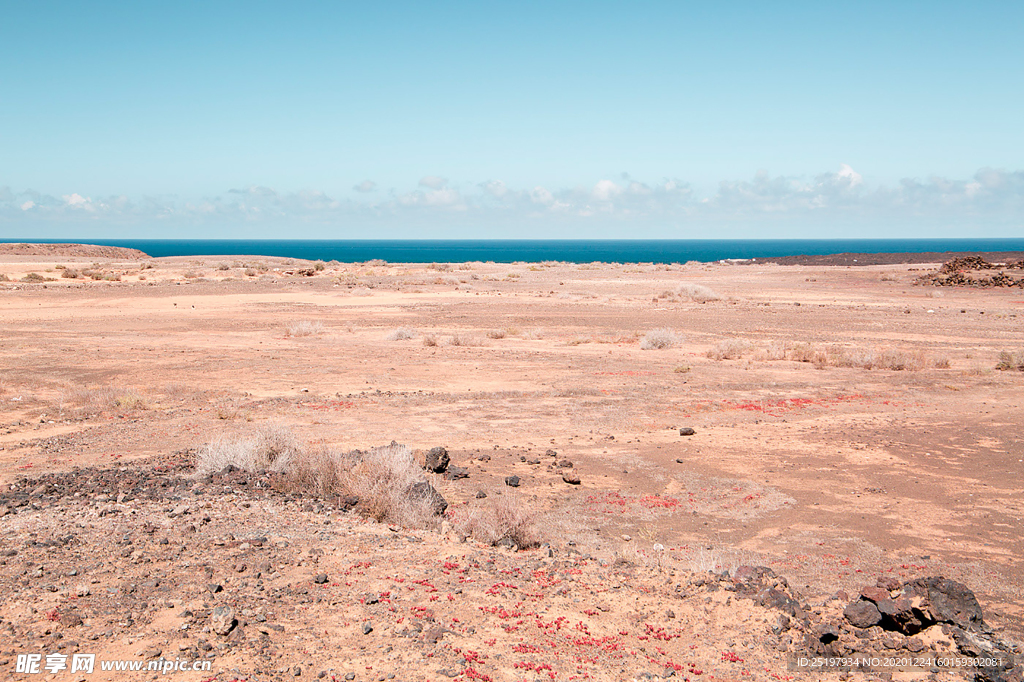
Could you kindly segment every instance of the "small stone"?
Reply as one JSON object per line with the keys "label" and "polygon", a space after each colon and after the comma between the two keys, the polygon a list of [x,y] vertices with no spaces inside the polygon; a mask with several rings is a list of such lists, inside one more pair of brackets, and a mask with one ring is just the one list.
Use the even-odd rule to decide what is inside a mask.
{"label": "small stone", "polygon": [[355,680],[355,674],[350,672],[346,674],[344,678],[346,681],[350,681]]}
{"label": "small stone", "polygon": [[300,666],[294,666],[291,671],[291,673],[294,677],[298,677],[302,675],[302,670]]}
{"label": "small stone", "polygon": [[227,635],[234,627],[236,623],[233,609],[227,605],[222,605],[215,608],[210,617],[210,626],[212,631],[219,635]]}
{"label": "small stone", "polygon": [[519,487],[520,483],[520,477],[513,475],[505,477],[504,481],[507,486],[512,487]]}
{"label": "small stone", "polygon": [[80,583],[75,587],[75,592],[76,596],[81,597],[89,596],[91,593],[91,589],[89,585],[85,583]]}
{"label": "small stone", "polygon": [[363,600],[365,604],[370,605],[379,603],[379,595],[371,593],[366,595]]}
{"label": "small stone", "polygon": [[475,495],[476,499],[483,499],[487,497],[487,493],[483,490],[479,490]]}
{"label": "small stone", "polygon": [[557,457],[557,453],[555,450],[551,449],[547,449],[545,453],[546,456],[555,457]]}
{"label": "small stone", "polygon": [[684,463],[684,459],[680,458],[676,458],[675,461],[677,463],[682,464]]}
{"label": "small stone", "polygon": [[620,535],[622,540],[628,542],[632,540],[631,536],[627,534]]}
{"label": "small stone", "polygon": [[162,651],[158,648],[152,647],[153,648],[148,648],[140,652],[139,655],[141,657],[148,660],[157,658],[161,655]]}
{"label": "small stone", "polygon": [[566,459],[562,459],[557,462],[557,466],[560,468],[569,468],[573,467],[573,461]]}
{"label": "small stone", "polygon": [[320,573],[315,576],[314,581],[317,584],[323,584],[327,583],[328,579],[327,574]]}
{"label": "small stone", "polygon": [[207,585],[208,591],[213,594],[220,593],[224,588],[219,584],[211,583]]}
{"label": "small stone", "polygon": [[62,626],[66,627],[76,627],[83,624],[83,620],[78,613],[71,611],[60,614],[59,620]]}
{"label": "small stone", "polygon": [[367,621],[362,624],[361,629],[363,634],[366,635],[370,634],[374,629],[370,621]]}
{"label": "small stone", "polygon": [[679,429],[679,436],[690,436],[695,435],[695,430],[691,427],[683,427]]}
{"label": "small stone", "polygon": [[565,470],[561,475],[563,481],[568,484],[573,485],[579,485],[581,481],[579,474],[574,470]]}

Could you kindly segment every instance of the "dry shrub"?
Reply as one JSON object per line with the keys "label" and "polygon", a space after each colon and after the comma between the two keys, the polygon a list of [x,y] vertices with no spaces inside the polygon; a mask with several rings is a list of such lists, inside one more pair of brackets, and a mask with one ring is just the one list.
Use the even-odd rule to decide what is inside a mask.
{"label": "dry shrub", "polygon": [[501,339],[505,338],[507,334],[507,330],[501,329],[492,329],[487,332],[487,337],[493,339]]}
{"label": "dry shrub", "polygon": [[741,339],[728,339],[715,344],[717,345],[706,353],[707,357],[716,360],[728,360],[741,358],[750,348],[750,343]]}
{"label": "dry shrub", "polygon": [[679,296],[683,297],[687,297],[696,302],[701,303],[720,300],[722,298],[718,293],[706,286],[694,283],[684,282],[678,286],[675,293]]}
{"label": "dry shrub", "polygon": [[411,339],[415,337],[415,332],[407,328],[398,328],[389,333],[386,337],[386,341],[395,341]]}
{"label": "dry shrub", "polygon": [[409,527],[426,527],[434,524],[435,515],[431,500],[426,497],[410,495],[410,490],[415,484],[423,481],[423,471],[407,447],[393,442],[390,446],[374,448],[360,456],[342,476],[343,484],[346,489],[360,498],[359,506],[361,513],[380,522],[387,522]]}
{"label": "dry shrub", "polygon": [[521,495],[507,491],[502,495],[487,498],[487,503],[478,504],[450,515],[454,529],[478,541],[493,545],[510,542],[520,549],[530,548],[539,546],[541,538],[538,516],[523,499]]}
{"label": "dry shrub", "polygon": [[317,335],[323,332],[324,326],[321,321],[302,320],[290,324],[287,329],[287,335],[291,337],[307,337]]}
{"label": "dry shrub", "polygon": [[67,406],[72,412],[82,416],[99,413],[105,410],[126,411],[145,410],[147,406],[144,400],[138,392],[133,389],[113,386],[91,388],[81,387],[65,389],[62,393],[60,399],[62,412]]}
{"label": "dry shrub", "polygon": [[429,347],[435,347],[439,345],[438,340],[436,336],[432,334],[428,334],[423,337],[423,345]]}
{"label": "dry shrub", "polygon": [[273,425],[266,425],[249,434],[216,437],[204,446],[197,455],[196,470],[200,473],[212,473],[220,471],[230,465],[249,472],[265,471],[284,472],[289,465],[289,460],[298,456],[303,450],[300,442],[289,428]]}
{"label": "dry shrub", "polygon": [[324,271],[326,267],[325,261],[319,260],[314,263],[314,270],[319,272],[320,271]]}
{"label": "dry shrub", "polygon": [[789,349],[789,359],[796,362],[814,362],[816,351],[812,345],[807,343],[797,343]]}
{"label": "dry shrub", "polygon": [[414,494],[414,485],[425,482],[422,470],[407,447],[396,443],[366,451],[338,451],[321,442],[308,448],[302,445],[290,429],[278,426],[263,426],[253,433],[218,436],[200,450],[195,467],[198,474],[217,473],[230,465],[249,472],[276,472],[275,486],[287,492],[302,492],[324,498],[335,498],[351,495],[359,497],[357,510],[362,514],[377,521],[419,528],[434,527],[437,523],[437,516],[431,496]]}
{"label": "dry shrub", "polygon": [[47,278],[35,272],[31,272],[22,277],[20,281],[28,283],[36,283],[43,282],[47,281]]}
{"label": "dry shrub", "polygon": [[456,333],[451,336],[449,340],[449,345],[454,346],[462,346],[464,347],[479,346],[483,345],[482,341],[477,337],[469,334],[461,333]]}
{"label": "dry shrub", "polygon": [[219,271],[228,271],[230,270],[230,266],[226,263],[220,263],[217,267],[218,272]]}
{"label": "dry shrub", "polygon": [[660,328],[649,331],[643,338],[640,344],[641,350],[653,350],[670,348],[681,342],[682,338],[677,333],[670,329],[664,328]]}
{"label": "dry shrub", "polygon": [[1006,351],[1001,351],[999,354],[996,369],[1003,371],[1017,370],[1018,371],[1024,371],[1024,350],[1017,350],[1016,352]]}
{"label": "dry shrub", "polygon": [[128,389],[120,391],[113,397],[112,404],[114,408],[125,410],[142,410],[146,409],[146,404],[142,397],[133,390]]}
{"label": "dry shrub", "polygon": [[191,269],[183,272],[183,276],[187,279],[197,279],[202,277],[204,273],[201,271]]}
{"label": "dry shrub", "polygon": [[62,278],[77,279],[81,277],[81,275],[77,270],[70,268],[64,268],[64,269],[61,275]]}

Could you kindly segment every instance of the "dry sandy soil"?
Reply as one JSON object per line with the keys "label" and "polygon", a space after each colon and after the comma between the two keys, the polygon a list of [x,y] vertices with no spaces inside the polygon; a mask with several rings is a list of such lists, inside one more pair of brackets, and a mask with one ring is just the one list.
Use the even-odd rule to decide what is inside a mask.
{"label": "dry sandy soil", "polygon": [[[48,253],[0,255],[0,439],[0,669],[5,679],[158,679],[156,672],[69,672],[72,653],[97,653],[100,659],[210,661],[207,672],[169,672],[184,679],[621,680],[669,676],[692,680],[846,679],[847,674],[791,671],[786,659],[800,651],[956,652],[951,620],[919,633],[852,627],[843,610],[880,577],[893,592],[923,576],[945,576],[975,591],[992,639],[1016,648],[1024,637],[1022,371],[996,371],[999,352],[1024,350],[1024,294],[1018,290],[916,286],[915,279],[940,264],[893,264],[862,267],[699,264],[323,264],[247,256],[158,259]],[[376,523],[315,496],[281,492],[263,475],[238,472],[202,477],[193,472],[196,453],[217,436],[248,433],[266,424],[289,426],[306,443],[361,450],[398,441],[418,453],[443,445],[468,478],[423,474],[449,502],[450,522],[433,531]],[[541,548],[493,547],[453,531],[457,516],[505,495],[536,515]],[[19,653],[68,654],[69,671],[15,674]],[[881,670],[860,679],[962,679],[969,673]],[[770,567],[779,577],[745,583],[735,576],[741,565]],[[688,295],[692,284],[711,288],[718,300]],[[562,480],[569,468],[581,479],[577,486]]]}

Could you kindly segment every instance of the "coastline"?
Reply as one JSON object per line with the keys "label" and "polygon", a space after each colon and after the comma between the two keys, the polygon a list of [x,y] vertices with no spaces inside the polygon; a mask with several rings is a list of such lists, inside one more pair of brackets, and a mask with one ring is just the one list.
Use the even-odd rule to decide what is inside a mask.
{"label": "coastline", "polygon": [[[957,251],[849,252],[821,254],[805,253],[777,256],[741,258],[737,257],[699,261],[704,263],[726,262],[738,265],[761,265],[765,264],[817,266],[860,266],[943,263],[954,258],[979,256],[990,262],[1002,262],[1024,258],[1024,250],[996,251],[970,250]],[[313,261],[317,258],[304,258],[282,253],[255,253],[239,252],[211,254],[197,254],[153,255],[140,249],[88,242],[70,242],[0,242],[0,258],[11,256],[24,256],[36,258],[91,258],[136,260],[159,257],[254,257],[293,258]],[[427,259],[419,261],[379,259],[343,261],[353,263],[376,261],[387,263],[444,262],[483,262],[478,259],[457,260]],[[593,260],[584,262],[638,264],[658,261]],[[542,259],[524,262],[549,262]]]}

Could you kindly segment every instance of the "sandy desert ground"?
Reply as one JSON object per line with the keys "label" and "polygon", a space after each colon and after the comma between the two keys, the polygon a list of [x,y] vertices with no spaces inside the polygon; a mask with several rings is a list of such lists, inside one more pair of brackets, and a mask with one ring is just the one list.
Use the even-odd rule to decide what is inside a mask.
{"label": "sandy desert ground", "polygon": [[[786,666],[794,652],[965,653],[951,620],[934,617],[922,631],[852,627],[847,608],[912,593],[917,579],[940,575],[973,589],[984,612],[984,636],[1017,653],[1024,636],[1022,372],[996,370],[1000,353],[1024,351],[1023,290],[919,286],[914,281],[940,264],[897,264],[854,267],[759,264],[337,264],[248,256],[157,259],[108,251],[0,255],[0,440],[0,669],[5,679],[81,679],[626,680],[670,676],[694,680],[847,679],[847,672],[807,673]],[[210,441],[256,433],[268,427],[290,429],[305,446],[361,451],[398,441],[418,456],[443,445],[460,475],[422,474],[449,503],[446,522],[428,530],[376,522],[305,490],[281,491],[266,472],[195,473],[196,459]],[[540,548],[493,546],[459,530],[466,516],[504,499],[532,518]],[[74,652],[112,659],[209,661],[207,671],[70,673]],[[68,671],[15,674],[19,654],[67,654]],[[967,671],[853,673],[861,679],[963,679]],[[740,566],[768,566],[778,577],[752,575]]]}

